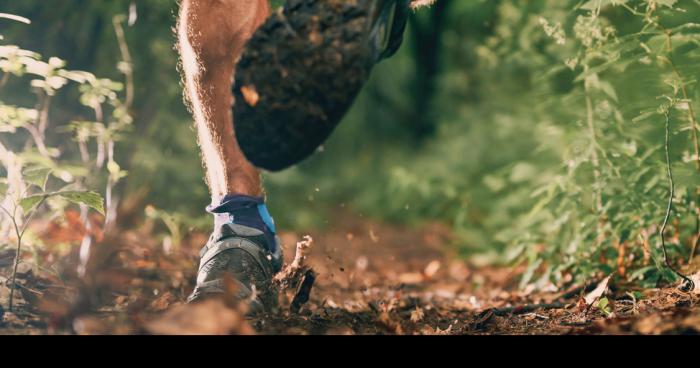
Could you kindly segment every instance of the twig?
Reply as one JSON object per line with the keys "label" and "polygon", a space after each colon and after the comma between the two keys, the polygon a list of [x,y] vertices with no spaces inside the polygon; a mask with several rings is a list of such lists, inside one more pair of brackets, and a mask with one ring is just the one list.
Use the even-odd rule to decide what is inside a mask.
{"label": "twig", "polygon": [[[666,36],[667,46],[667,58],[672,70],[680,84],[680,90],[684,100],[688,107],[688,119],[691,125],[691,137],[695,154],[694,161],[696,169],[700,171],[700,145],[698,135],[698,123],[693,106],[693,101],[690,99],[684,79],[674,60],[673,55],[672,32],[659,23],[657,22],[653,22],[657,27],[663,31]],[[692,260],[699,242],[700,242],[700,212],[696,216],[696,238],[692,246],[690,257],[689,259]],[[700,200],[700,188],[698,188],[698,195],[697,200]]]}
{"label": "twig", "polygon": [[698,231],[696,231],[696,235],[694,240],[693,243],[689,257],[688,263],[692,262],[692,261],[695,257],[697,248],[700,244],[700,218],[699,216],[696,220],[696,229],[698,229]]}
{"label": "twig", "polygon": [[667,268],[683,279],[686,283],[680,288],[683,290],[693,290],[695,286],[694,282],[689,278],[673,267],[670,263],[668,257],[667,249],[665,241],[665,233],[673,207],[673,202],[675,194],[675,186],[671,164],[669,144],[670,128],[670,104],[664,109],[665,125],[665,137],[664,146],[669,184],[669,193],[668,204],[662,226],[659,233],[661,238],[661,244],[664,258],[664,262]]}
{"label": "twig", "polygon": [[295,294],[291,303],[290,309],[293,313],[297,313],[303,304],[308,302],[311,291],[317,275],[311,268],[305,265],[307,254],[313,243],[313,239],[307,235],[303,240],[297,243],[295,258],[293,262],[289,265],[273,279],[273,282],[278,289],[282,291],[289,289],[296,288]]}
{"label": "twig", "polygon": [[554,303],[530,304],[510,307],[500,308],[493,308],[492,310],[494,314],[498,316],[502,316],[510,314],[520,314],[532,312],[541,309],[547,310],[552,309],[561,309],[571,304],[572,303],[558,302],[552,302]]}
{"label": "twig", "polygon": [[130,109],[133,103],[134,95],[134,86],[133,65],[124,30],[121,23],[125,17],[121,15],[113,17],[113,25],[118,42],[120,51],[123,61],[128,67],[121,71],[126,75],[126,105],[127,111]]}
{"label": "twig", "polygon": [[10,75],[10,73],[9,72],[5,72],[0,80],[0,89],[1,89],[5,86],[9,79]]}
{"label": "twig", "polygon": [[309,301],[312,288],[315,282],[317,274],[312,269],[308,269],[304,274],[301,282],[290,305],[290,309],[292,313],[298,313],[302,306]]}
{"label": "twig", "polygon": [[[134,81],[133,64],[127,41],[122,23],[125,18],[123,15],[118,15],[113,18],[113,25],[121,54],[124,67],[120,69],[125,76],[126,82],[125,109],[128,114],[133,104],[134,96]],[[116,201],[113,197],[114,188],[117,180],[110,171],[105,192],[105,203],[106,209],[105,214],[104,227],[106,232],[116,221],[117,217]],[[115,143],[111,133],[107,142],[107,157],[108,163],[114,162],[114,147]],[[131,7],[136,6],[132,1]],[[129,11],[134,12],[133,7]]]}
{"label": "twig", "polygon": [[[590,86],[588,81],[584,81],[585,97],[587,116],[587,123],[589,136],[591,141],[591,163],[593,167],[593,171],[595,184],[594,193],[594,204],[596,212],[601,216],[602,207],[602,198],[600,178],[601,178],[600,163],[597,151],[598,145],[596,134],[595,119],[592,99],[590,93]],[[588,66],[585,67],[585,72],[588,72]]]}
{"label": "twig", "polygon": [[42,96],[40,104],[41,106],[40,114],[38,124],[39,133],[42,140],[45,140],[45,133],[48,127],[49,121],[49,112],[51,104],[51,97],[46,93],[42,91]]}
{"label": "twig", "polygon": [[21,253],[22,239],[27,229],[29,223],[36,213],[38,208],[42,205],[46,198],[43,196],[39,203],[34,208],[25,221],[21,229],[17,221],[16,215],[9,212],[4,206],[0,206],[1,209],[9,216],[13,223],[17,238],[17,242],[15,258],[13,268],[12,279],[10,289],[9,302],[8,311],[13,312],[14,294],[16,287],[16,277]]}

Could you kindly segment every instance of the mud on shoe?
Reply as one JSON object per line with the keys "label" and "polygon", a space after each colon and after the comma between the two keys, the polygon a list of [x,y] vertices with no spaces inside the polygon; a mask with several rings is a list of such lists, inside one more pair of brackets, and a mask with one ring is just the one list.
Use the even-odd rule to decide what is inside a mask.
{"label": "mud on shoe", "polygon": [[283,9],[272,14],[251,38],[236,68],[236,80],[232,90],[236,101],[233,108],[235,134],[242,151],[250,162],[257,167],[272,171],[279,171],[299,163],[316,152],[338,125],[369,78],[374,65],[394,54],[401,45],[409,13],[409,0],[286,0]]}

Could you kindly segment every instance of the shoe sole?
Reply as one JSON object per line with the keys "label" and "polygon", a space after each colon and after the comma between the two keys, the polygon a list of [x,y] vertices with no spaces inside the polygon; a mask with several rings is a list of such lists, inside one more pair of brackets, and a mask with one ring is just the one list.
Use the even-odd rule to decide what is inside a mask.
{"label": "shoe sole", "polygon": [[245,156],[255,166],[272,171],[279,171],[296,164],[312,155],[331,134],[349,109],[368,78],[374,64],[396,51],[401,43],[408,10],[408,0],[288,0],[283,10],[275,13],[261,26],[248,43],[236,70],[236,82],[233,88],[235,103],[233,110],[237,140]]}

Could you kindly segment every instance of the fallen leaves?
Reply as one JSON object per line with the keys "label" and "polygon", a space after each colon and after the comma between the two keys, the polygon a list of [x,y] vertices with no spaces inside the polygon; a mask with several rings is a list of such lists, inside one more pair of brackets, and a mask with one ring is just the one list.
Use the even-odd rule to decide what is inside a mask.
{"label": "fallen leaves", "polygon": [[680,333],[687,334],[696,334],[700,333],[700,314],[696,313],[695,314],[675,316],[677,318],[668,318],[673,316],[665,316],[661,314],[652,314],[642,318],[632,325],[633,332],[645,335],[678,334]]}
{"label": "fallen leaves", "polygon": [[163,335],[250,335],[254,334],[254,330],[246,321],[243,314],[240,310],[230,308],[221,299],[211,299],[200,303],[181,305],[175,307],[167,312],[160,318],[146,325],[146,330],[152,334]]}
{"label": "fallen leaves", "polygon": [[[700,329],[700,314],[697,309],[698,294],[684,293],[672,287],[628,293],[619,285],[611,290],[613,279],[609,277],[558,292],[537,289],[528,294],[510,287],[515,284],[517,272],[497,268],[474,269],[457,260],[450,261],[433,251],[433,246],[411,240],[426,238],[409,230],[363,224],[340,230],[331,238],[326,234],[315,234],[324,246],[317,246],[309,236],[296,245],[296,257],[286,269],[288,275],[297,274],[297,287],[287,289],[289,301],[302,290],[305,272],[311,264],[321,272],[316,282],[319,289],[296,314],[285,309],[253,325],[263,333],[306,334],[434,334],[625,333],[654,334],[681,333],[697,333]],[[163,251],[160,241],[134,232],[127,232],[108,244],[103,262],[96,263],[95,289],[109,292],[94,294],[100,302],[79,315],[69,314],[73,299],[63,283],[40,268],[32,267],[27,256],[20,271],[19,308],[7,317],[0,316],[0,328],[15,331],[39,328],[49,332],[87,334],[251,334],[255,332],[238,307],[214,300],[195,305],[183,305],[195,278],[197,251],[206,237],[200,236],[184,239],[180,251],[169,254]],[[281,234],[289,254],[294,252],[298,234]],[[371,227],[382,237],[378,247],[367,230]],[[0,304],[6,305],[5,287],[0,276]],[[700,279],[699,273],[692,276],[694,280]],[[354,234],[350,243],[348,233]]]}

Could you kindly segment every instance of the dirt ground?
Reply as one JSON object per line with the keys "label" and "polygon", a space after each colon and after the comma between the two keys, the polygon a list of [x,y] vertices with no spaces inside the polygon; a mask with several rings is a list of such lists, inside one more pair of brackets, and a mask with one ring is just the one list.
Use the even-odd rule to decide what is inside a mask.
{"label": "dirt ground", "polygon": [[[420,229],[376,223],[350,216],[332,221],[338,224],[335,231],[307,234],[314,238],[307,262],[318,275],[308,301],[296,314],[287,308],[295,289],[282,293],[281,310],[271,315],[253,318],[244,317],[245,307],[215,300],[188,306],[183,302],[193,287],[199,249],[208,234],[190,234],[179,245],[167,240],[159,242],[153,234],[153,224],[147,221],[139,230],[122,232],[116,237],[93,234],[98,243],[86,278],[79,278],[73,273],[77,248],[66,245],[82,238],[79,222],[71,222],[69,215],[64,224],[43,224],[43,241],[49,245],[46,249],[24,253],[19,275],[14,313],[7,311],[8,280],[0,276],[1,334],[410,334],[441,335],[490,334],[698,334],[700,330],[700,295],[671,288],[645,290],[632,294],[613,279],[608,283],[602,278],[577,287],[549,292],[518,291],[520,268],[474,268],[449,252],[450,236],[448,229],[439,225],[426,226]],[[293,258],[295,245],[305,234],[283,233],[282,237],[288,262]],[[13,252],[0,249],[0,275],[9,276]],[[600,298],[607,298],[609,305],[601,309]]]}

